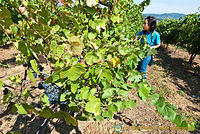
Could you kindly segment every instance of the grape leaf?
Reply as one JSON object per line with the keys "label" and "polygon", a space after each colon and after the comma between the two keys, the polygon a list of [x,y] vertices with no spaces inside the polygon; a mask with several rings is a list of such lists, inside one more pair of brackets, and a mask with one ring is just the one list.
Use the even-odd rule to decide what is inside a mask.
{"label": "grape leaf", "polygon": [[60,74],[61,78],[65,78],[67,77],[72,81],[76,81],[83,73],[84,75],[85,70],[83,66],[80,64],[76,64],[74,65],[70,68],[71,69],[61,71]]}
{"label": "grape leaf", "polygon": [[0,78],[0,89],[3,87],[4,83]]}
{"label": "grape leaf", "polygon": [[18,113],[21,114],[27,114],[28,113],[24,107],[20,104],[15,104],[15,106],[18,110]]}
{"label": "grape leaf", "polygon": [[27,99],[31,93],[29,92],[31,91],[26,88],[22,95],[23,97],[24,95],[25,99],[26,101]]}
{"label": "grape leaf", "polygon": [[29,70],[27,70],[27,73],[31,81],[35,84],[36,84],[36,81],[34,77],[32,72]]}
{"label": "grape leaf", "polygon": [[88,53],[87,53],[85,57],[86,63],[89,65],[91,65],[97,62],[98,60],[98,59],[97,55],[92,52]]}
{"label": "grape leaf", "polygon": [[88,102],[87,103],[85,107],[85,110],[88,112],[96,114],[94,115],[99,115],[100,113],[100,106],[101,102],[99,98],[94,98],[96,99],[91,100]]}
{"label": "grape leaf", "polygon": [[40,74],[37,68],[35,60],[31,60],[30,62],[33,70],[38,74]]}
{"label": "grape leaf", "polygon": [[40,116],[47,119],[51,118],[52,114],[53,116],[53,111],[49,108],[46,107],[40,111],[39,116]]}

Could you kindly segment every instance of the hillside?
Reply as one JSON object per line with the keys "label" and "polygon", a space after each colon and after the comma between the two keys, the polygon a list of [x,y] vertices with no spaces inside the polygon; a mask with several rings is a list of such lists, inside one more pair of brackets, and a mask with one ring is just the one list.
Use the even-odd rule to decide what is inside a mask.
{"label": "hillside", "polygon": [[169,19],[173,19],[176,20],[180,18],[181,17],[187,16],[185,14],[175,13],[165,13],[163,14],[143,14],[143,16],[144,18],[148,16],[153,16],[159,20],[163,20],[167,18]]}

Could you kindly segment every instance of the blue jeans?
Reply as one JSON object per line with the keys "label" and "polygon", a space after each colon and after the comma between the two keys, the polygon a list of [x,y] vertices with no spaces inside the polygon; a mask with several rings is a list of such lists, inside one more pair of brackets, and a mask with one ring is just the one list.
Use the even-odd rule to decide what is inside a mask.
{"label": "blue jeans", "polygon": [[145,73],[143,77],[144,80],[146,76],[146,73],[147,67],[149,63],[151,60],[151,54],[150,56],[143,58],[143,60],[139,62],[139,64],[136,69],[138,71],[142,73]]}

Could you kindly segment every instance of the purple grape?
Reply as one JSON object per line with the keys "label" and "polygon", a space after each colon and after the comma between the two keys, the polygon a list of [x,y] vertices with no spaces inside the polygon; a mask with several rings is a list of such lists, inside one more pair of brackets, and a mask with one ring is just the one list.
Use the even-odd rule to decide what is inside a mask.
{"label": "purple grape", "polygon": [[8,88],[5,88],[3,91],[4,95],[7,95],[9,91]]}

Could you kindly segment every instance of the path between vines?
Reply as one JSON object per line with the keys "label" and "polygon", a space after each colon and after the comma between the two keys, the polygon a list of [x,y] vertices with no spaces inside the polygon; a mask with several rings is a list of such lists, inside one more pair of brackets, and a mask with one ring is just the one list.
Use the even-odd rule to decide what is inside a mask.
{"label": "path between vines", "polygon": [[[154,64],[150,67],[148,67],[147,80],[150,85],[157,88],[160,93],[164,95],[168,102],[174,105],[184,114],[196,120],[200,120],[200,56],[197,56],[193,62],[193,67],[190,67],[188,63],[189,55],[185,50],[179,49],[174,54],[175,48],[174,46],[169,46],[167,49],[162,47],[159,48],[155,56],[155,60]],[[189,132],[176,128],[176,126],[170,122],[166,120],[156,112],[155,108],[148,103],[147,104],[141,101],[137,96],[134,90],[129,94],[132,99],[136,99],[138,105],[132,110],[128,109],[122,111],[122,115],[115,116],[115,118],[109,121],[105,120],[100,122],[90,121],[78,121],[78,127],[69,126],[62,120],[58,121],[56,118],[48,122],[45,132],[47,134],[71,134],[75,133],[90,134],[115,134],[114,126],[118,124],[122,126],[121,134],[175,134],[179,134],[200,133],[199,129],[195,130],[195,132]],[[42,118],[29,115],[19,115],[11,113],[5,113],[6,108],[1,101],[0,106],[0,131],[4,134],[10,131],[18,131],[24,134],[34,134],[39,127],[43,120]],[[9,68],[0,67],[0,79],[4,80],[4,81],[8,78],[10,74],[16,74],[23,75],[23,66],[17,66],[14,57],[18,54],[14,47],[9,48],[0,48],[0,62],[7,64]],[[31,91],[33,94],[32,99],[36,102],[38,101],[35,99],[40,93],[40,89],[35,89]],[[131,120],[135,124],[139,125],[138,127],[130,126],[125,123]],[[2,99],[2,90],[0,93]]]}

